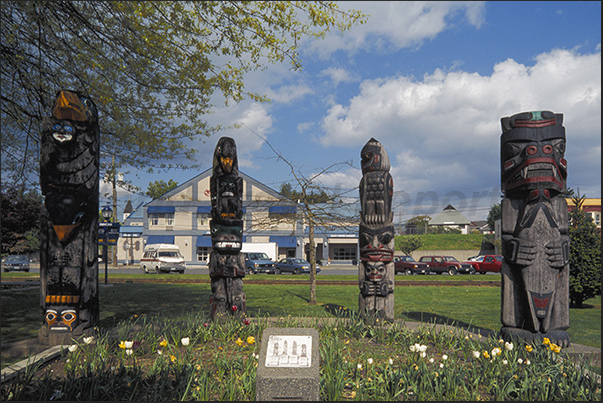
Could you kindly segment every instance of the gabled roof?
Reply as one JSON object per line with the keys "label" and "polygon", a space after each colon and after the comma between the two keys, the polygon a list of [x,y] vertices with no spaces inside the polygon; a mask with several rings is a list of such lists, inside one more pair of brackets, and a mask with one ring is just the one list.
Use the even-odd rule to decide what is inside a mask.
{"label": "gabled roof", "polygon": [[449,205],[444,208],[442,212],[437,215],[429,221],[429,226],[436,225],[467,225],[471,224],[471,221],[455,209],[450,203]]}
{"label": "gabled roof", "polygon": [[[205,195],[207,196],[205,201],[195,200],[183,200],[175,199],[167,200],[177,195],[189,188],[191,188],[212,175],[212,168],[208,168],[208,169],[179,185],[175,188],[165,193],[159,198],[151,201],[146,204],[145,207],[149,207],[183,205],[190,205],[192,202],[194,205],[205,204],[210,205],[209,195]],[[290,201],[286,197],[239,170],[239,175],[247,185],[251,184],[251,185],[265,193],[271,197],[285,202]],[[249,201],[243,200],[244,205]],[[293,200],[291,204],[295,204]]]}

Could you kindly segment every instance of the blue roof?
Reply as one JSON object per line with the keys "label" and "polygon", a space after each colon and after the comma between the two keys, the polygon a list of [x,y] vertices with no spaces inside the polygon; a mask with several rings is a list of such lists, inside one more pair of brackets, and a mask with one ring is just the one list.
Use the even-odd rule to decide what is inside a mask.
{"label": "blue roof", "polygon": [[270,236],[269,239],[270,242],[275,242],[277,243],[279,247],[294,248],[297,246],[297,240],[295,236]]}
{"label": "blue roof", "polygon": [[147,244],[154,244],[161,243],[174,244],[174,236],[172,235],[149,235],[147,239]]}
{"label": "blue roof", "polygon": [[173,206],[152,206],[148,207],[147,212],[148,214],[155,213],[174,213],[175,211],[175,207]]}

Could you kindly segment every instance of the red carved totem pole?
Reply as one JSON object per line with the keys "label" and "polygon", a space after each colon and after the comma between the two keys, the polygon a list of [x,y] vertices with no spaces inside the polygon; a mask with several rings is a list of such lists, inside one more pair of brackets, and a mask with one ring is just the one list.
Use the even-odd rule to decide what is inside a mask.
{"label": "red carved totem pole", "polygon": [[360,262],[359,267],[359,310],[361,317],[369,321],[380,319],[387,321],[394,321],[394,279],[395,275],[393,258],[395,237],[391,207],[393,192],[393,180],[389,172],[390,168],[389,158],[382,144],[372,137],[365,145],[361,151],[361,164],[363,176],[359,185],[361,208],[360,214],[359,235]]}
{"label": "red carved totem pole", "polygon": [[93,333],[99,319],[98,280],[98,260],[99,169],[99,130],[97,109],[91,99],[76,91],[58,91],[51,117],[44,119],[42,125],[40,167],[40,184],[47,213],[41,218],[40,251],[41,308],[44,314],[43,324],[38,333],[40,343],[48,345],[71,344],[73,338]]}
{"label": "red carved totem pole", "polygon": [[218,142],[214,151],[212,175],[210,179],[211,205],[212,205],[210,227],[213,250],[210,255],[209,269],[211,281],[210,308],[210,319],[219,320],[231,315],[238,317],[246,316],[246,296],[242,289],[243,283],[242,279],[245,275],[245,263],[244,256],[241,252],[242,245],[243,215],[242,204],[243,182],[238,173],[238,164],[236,146],[234,139],[227,137],[221,137]]}
{"label": "red carved totem pole", "polygon": [[502,202],[502,246],[504,259],[502,265],[501,335],[506,339],[518,338],[527,341],[548,339],[562,347],[570,345],[570,338],[566,330],[569,326],[569,248],[567,203],[562,193],[566,190],[567,165],[564,155],[566,143],[563,115],[547,111],[525,112],[502,118],[501,153],[501,188],[505,196]]}

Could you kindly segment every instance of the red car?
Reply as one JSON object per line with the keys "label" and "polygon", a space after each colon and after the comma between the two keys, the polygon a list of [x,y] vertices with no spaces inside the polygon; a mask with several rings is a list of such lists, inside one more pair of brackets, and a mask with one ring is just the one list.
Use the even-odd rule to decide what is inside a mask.
{"label": "red car", "polygon": [[500,273],[503,257],[502,255],[481,255],[476,257],[472,258],[465,262],[471,264],[475,269],[477,273],[484,274],[488,272]]}
{"label": "red car", "polygon": [[406,275],[419,274],[430,274],[429,264],[424,263],[420,263],[415,261],[412,257],[408,255],[402,256],[394,256],[393,260],[395,264],[395,274],[401,273]]}

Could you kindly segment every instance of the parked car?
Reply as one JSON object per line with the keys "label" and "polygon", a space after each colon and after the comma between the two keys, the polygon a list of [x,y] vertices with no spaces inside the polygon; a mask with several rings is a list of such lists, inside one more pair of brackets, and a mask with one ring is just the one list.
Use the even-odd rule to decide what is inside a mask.
{"label": "parked car", "polygon": [[159,244],[149,244],[145,246],[140,262],[140,267],[144,273],[148,273],[153,270],[157,273],[165,272],[169,273],[171,272],[184,273],[186,266],[185,258],[182,255],[178,246],[174,244],[167,244],[161,243]]}
{"label": "parked car", "polygon": [[255,274],[260,273],[275,274],[275,264],[265,252],[243,252],[245,259],[245,270],[246,274]]}
{"label": "parked car", "polygon": [[406,255],[400,256],[394,256],[393,260],[395,265],[395,274],[399,274],[399,273],[407,275],[418,274],[430,274],[430,269],[428,263],[422,263],[416,262],[412,256]]}
{"label": "parked car", "polygon": [[476,257],[471,258],[465,262],[470,264],[473,266],[477,273],[484,274],[488,272],[500,273],[503,257],[502,255],[481,255]]}
{"label": "parked car", "polygon": [[[309,274],[311,271],[311,266],[309,262],[303,259],[297,258],[284,258],[275,263],[275,273],[278,274],[284,273],[301,274]],[[319,273],[321,271],[320,267],[316,264],[316,273]]]}
{"label": "parked car", "polygon": [[452,256],[422,256],[419,260],[419,262],[428,264],[431,272],[439,274],[446,273],[450,275],[454,275],[458,273],[467,274],[474,274],[476,271],[474,267],[470,264],[465,262],[462,263]]}
{"label": "parked car", "polygon": [[2,262],[2,268],[4,272],[16,271],[20,271],[29,272],[30,270],[30,263],[26,255],[8,255]]}

